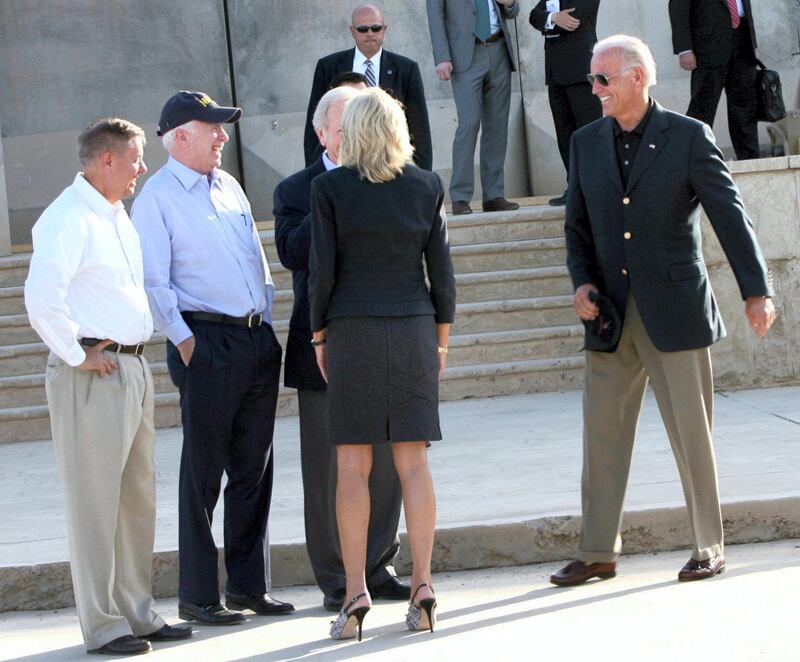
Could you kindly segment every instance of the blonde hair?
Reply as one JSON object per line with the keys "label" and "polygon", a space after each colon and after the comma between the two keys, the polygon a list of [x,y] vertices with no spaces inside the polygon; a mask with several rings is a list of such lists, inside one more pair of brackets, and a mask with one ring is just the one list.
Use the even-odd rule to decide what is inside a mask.
{"label": "blonde hair", "polygon": [[363,91],[347,104],[343,117],[342,128],[342,140],[339,152],[339,165],[350,166],[358,170],[362,177],[373,183],[387,182],[393,180],[412,159],[413,151],[410,141],[406,118],[401,104],[380,88],[374,87]]}

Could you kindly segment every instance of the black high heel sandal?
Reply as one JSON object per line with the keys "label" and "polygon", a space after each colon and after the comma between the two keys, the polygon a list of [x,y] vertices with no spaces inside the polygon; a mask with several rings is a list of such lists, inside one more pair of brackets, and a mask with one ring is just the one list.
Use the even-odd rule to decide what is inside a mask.
{"label": "black high heel sandal", "polygon": [[367,596],[367,593],[362,593],[351,599],[347,606],[342,608],[335,621],[331,621],[330,635],[334,640],[353,639],[357,636],[359,643],[362,639],[363,620],[371,607],[367,606],[358,607],[349,612],[347,607],[350,607],[360,599]]}
{"label": "black high heel sandal", "polygon": [[422,587],[428,587],[433,593],[433,587],[425,583],[421,583],[417,588],[411,598],[407,615],[406,616],[406,624],[409,630],[414,631],[421,631],[428,630],[433,633],[436,619],[435,611],[437,606],[437,602],[435,597],[421,600],[418,606],[414,601],[417,594]]}

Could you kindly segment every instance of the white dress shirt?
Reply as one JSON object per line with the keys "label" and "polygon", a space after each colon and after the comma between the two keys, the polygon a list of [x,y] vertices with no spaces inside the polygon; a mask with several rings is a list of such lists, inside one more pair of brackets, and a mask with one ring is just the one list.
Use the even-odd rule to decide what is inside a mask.
{"label": "white dress shirt", "polygon": [[372,58],[367,58],[357,47],[354,50],[353,66],[352,71],[361,74],[366,75],[366,68],[365,63],[367,59],[371,60],[373,67],[373,71],[375,78],[376,86],[380,86],[380,65],[382,54],[382,47]]}
{"label": "white dress shirt", "polygon": [[501,25],[499,17],[498,17],[494,0],[487,0],[489,8],[490,30],[492,36],[501,30]]}
{"label": "white dress shirt", "polygon": [[34,251],[24,289],[25,303],[31,325],[50,349],[71,366],[79,366],[87,356],[77,340],[84,337],[112,340],[129,346],[148,340],[152,334],[153,324],[144,287],[142,255],[138,236],[121,202],[111,204],[79,172],[72,185],[65,189],[38,219],[32,230]]}

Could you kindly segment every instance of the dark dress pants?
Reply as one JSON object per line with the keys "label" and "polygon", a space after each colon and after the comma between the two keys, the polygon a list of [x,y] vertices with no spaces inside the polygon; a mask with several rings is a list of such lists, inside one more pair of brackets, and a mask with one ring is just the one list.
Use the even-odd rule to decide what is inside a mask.
{"label": "dark dress pants", "polygon": [[602,108],[599,100],[591,91],[591,86],[587,81],[566,85],[561,85],[551,82],[548,86],[548,97],[554,123],[559,151],[567,173],[569,172],[569,152],[571,136],[579,128],[602,117]]}
{"label": "dark dress pants", "polygon": [[691,101],[686,114],[712,127],[723,88],[726,92],[730,138],[738,160],[751,159],[760,157],[756,115],[757,110],[756,83],[757,68],[747,25],[743,20],[736,32],[735,46],[730,60],[726,65],[717,67],[707,67],[701,66],[692,71],[691,80]]}
{"label": "dark dress pants", "polygon": [[172,379],[179,389],[184,438],[179,479],[179,600],[186,602],[202,604],[219,602],[218,554],[212,533],[213,512],[219,496],[223,471],[227,476],[224,506],[224,544],[228,591],[255,596],[267,592],[269,580],[269,555],[267,532],[273,477],[272,441],[281,367],[281,348],[270,326],[265,324],[254,328],[199,321],[190,323],[195,336],[196,346],[188,367],[183,366],[177,347],[168,342],[168,365]]}
{"label": "dark dress pants", "polygon": [[[323,593],[329,594],[335,590],[346,588],[345,575],[339,541],[336,514],[336,483],[337,477],[336,448],[328,442],[328,412],[326,391],[299,389],[298,394],[306,543],[309,556],[316,580]],[[392,565],[399,550],[398,526],[401,507],[401,487],[393,462],[390,444],[373,444],[373,465],[369,481],[370,511],[365,569],[368,586],[373,587],[380,585],[396,574]]]}

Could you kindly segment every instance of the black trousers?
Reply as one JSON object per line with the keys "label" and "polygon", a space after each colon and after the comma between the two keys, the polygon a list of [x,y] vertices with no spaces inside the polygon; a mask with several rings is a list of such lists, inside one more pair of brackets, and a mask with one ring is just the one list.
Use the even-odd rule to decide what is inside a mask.
{"label": "black trousers", "polygon": [[751,159],[760,157],[758,138],[756,114],[757,109],[756,86],[757,67],[747,25],[744,18],[736,32],[735,44],[730,60],[725,65],[716,67],[699,66],[691,73],[691,100],[686,114],[712,127],[723,88],[727,98],[727,111],[730,137],[737,159]]}
{"label": "black trousers", "polygon": [[591,85],[587,81],[566,85],[561,85],[551,82],[548,86],[548,96],[555,127],[558,148],[567,173],[569,173],[569,152],[571,136],[579,128],[602,117],[602,109],[599,99],[591,93]]}
{"label": "black trousers", "polygon": [[218,554],[211,528],[214,510],[219,496],[223,471],[227,476],[224,507],[224,547],[228,591],[256,596],[267,591],[269,583],[269,556],[267,529],[273,479],[272,441],[281,367],[281,348],[270,326],[265,324],[255,328],[196,321],[190,324],[195,335],[196,347],[189,366],[185,367],[175,346],[168,342],[167,357],[171,378],[179,390],[184,435],[179,480],[179,600],[193,603],[214,603],[219,601]]}
{"label": "black trousers", "polygon": [[[335,500],[337,477],[336,448],[328,442],[328,408],[326,391],[299,389],[298,393],[306,546],[316,581],[323,593],[327,594],[346,586],[346,581],[338,535]],[[390,444],[377,444],[373,447],[373,464],[369,482],[370,506],[365,574],[369,587],[378,586],[397,574],[392,565],[399,551],[398,525],[401,507],[401,486],[394,466]]]}

